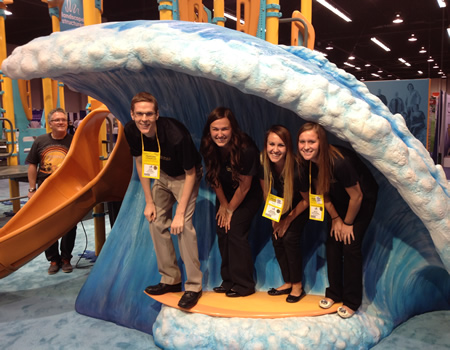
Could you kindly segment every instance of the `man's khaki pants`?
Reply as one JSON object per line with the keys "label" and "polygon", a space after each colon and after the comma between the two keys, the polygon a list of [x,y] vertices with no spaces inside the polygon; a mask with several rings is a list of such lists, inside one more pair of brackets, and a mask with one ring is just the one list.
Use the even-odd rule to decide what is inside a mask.
{"label": "man's khaki pants", "polygon": [[[172,207],[181,197],[185,181],[185,175],[181,175],[177,177],[172,177],[161,171],[160,174],[160,179],[155,180],[152,189],[152,195],[156,208],[157,218],[155,222],[150,223],[150,231],[154,246],[158,265],[158,269],[161,275],[161,283],[170,284],[177,284],[181,282],[181,273],[177,263],[176,254],[169,229],[172,222]],[[202,168],[197,170],[196,182],[186,209],[185,218],[184,230],[181,234],[177,235],[180,254],[185,266],[187,278],[185,284],[185,291],[199,292],[202,288],[202,273],[200,269],[196,232],[192,222],[202,174]]]}

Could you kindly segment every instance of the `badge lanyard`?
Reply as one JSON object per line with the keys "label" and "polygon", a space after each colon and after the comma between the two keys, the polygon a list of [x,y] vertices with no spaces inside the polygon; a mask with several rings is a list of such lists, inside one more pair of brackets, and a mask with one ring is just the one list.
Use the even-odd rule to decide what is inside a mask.
{"label": "badge lanyard", "polygon": [[[284,199],[282,198],[269,193],[267,197],[262,216],[274,221],[279,222],[280,219],[282,214],[284,203]],[[272,186],[272,180],[270,177],[269,190],[271,190]]]}
{"label": "badge lanyard", "polygon": [[309,201],[310,215],[309,217],[311,220],[322,221],[324,220],[324,196],[322,195],[316,194],[312,194],[311,191],[312,184],[311,177],[311,162],[310,160],[309,169],[309,180],[310,184],[309,189]]}
{"label": "badge lanyard", "polygon": [[145,178],[160,179],[160,146],[158,137],[156,132],[155,134],[158,146],[158,152],[154,152],[144,151],[144,147],[143,136],[141,132],[142,154],[142,177]]}

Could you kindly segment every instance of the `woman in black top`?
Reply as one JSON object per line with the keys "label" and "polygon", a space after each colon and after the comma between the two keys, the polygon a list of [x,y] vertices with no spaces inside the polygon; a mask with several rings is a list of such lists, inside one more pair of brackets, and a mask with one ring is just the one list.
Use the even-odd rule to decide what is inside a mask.
{"label": "woman in black top", "polygon": [[255,293],[255,283],[253,279],[253,261],[248,240],[249,229],[253,218],[260,206],[262,197],[262,192],[257,177],[259,161],[259,151],[250,137],[241,131],[235,118],[230,109],[223,107],[217,107],[209,116],[203,131],[200,150],[206,164],[206,179],[216,192],[216,213],[218,242],[222,260],[221,269],[222,283],[220,287],[215,287],[214,292],[225,293],[230,297],[236,297],[249,295]]}
{"label": "woman in black top", "polygon": [[301,235],[308,218],[307,211],[309,199],[307,192],[300,192],[300,181],[295,160],[290,133],[284,126],[274,125],[266,133],[262,155],[262,171],[260,176],[265,198],[271,193],[283,199],[284,203],[279,222],[272,221],[273,232],[272,239],[276,257],[285,283],[279,287],[270,289],[267,294],[274,296],[288,294],[286,301],[292,303],[298,302],[305,294],[302,285],[302,277],[303,273],[302,262]]}
{"label": "woman in black top", "polygon": [[329,287],[326,291],[325,298],[320,301],[319,305],[323,308],[329,308],[336,302],[343,302],[343,306],[338,309],[338,314],[343,318],[350,318],[360,306],[362,301],[362,268],[363,260],[361,250],[362,240],[372,218],[376,205],[378,186],[369,170],[354,152],[342,147],[336,147],[328,144],[325,130],[320,125],[313,123],[305,123],[298,132],[299,161],[303,171],[304,177],[309,177],[308,172],[310,168],[312,183],[311,189],[314,193],[324,195],[325,207],[329,215],[327,222],[330,232],[326,244]]}

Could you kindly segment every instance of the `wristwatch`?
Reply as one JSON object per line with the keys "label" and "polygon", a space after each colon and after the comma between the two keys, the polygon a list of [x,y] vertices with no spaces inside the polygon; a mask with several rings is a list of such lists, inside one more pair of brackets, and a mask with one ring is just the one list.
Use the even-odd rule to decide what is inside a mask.
{"label": "wristwatch", "polygon": [[31,193],[36,191],[36,188],[31,188],[27,190],[29,191],[27,192],[30,192]]}

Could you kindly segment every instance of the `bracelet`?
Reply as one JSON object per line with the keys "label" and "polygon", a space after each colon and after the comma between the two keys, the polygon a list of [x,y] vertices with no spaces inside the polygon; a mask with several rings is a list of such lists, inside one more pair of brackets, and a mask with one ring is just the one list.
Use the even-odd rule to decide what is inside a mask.
{"label": "bracelet", "polygon": [[331,218],[332,221],[340,217],[338,216],[340,215],[336,216],[335,218]]}
{"label": "bracelet", "polygon": [[349,224],[344,221],[343,222],[344,224],[348,226],[352,226],[353,224],[354,223]]}
{"label": "bracelet", "polygon": [[30,193],[37,191],[36,190],[36,188],[31,188],[27,191]]}

